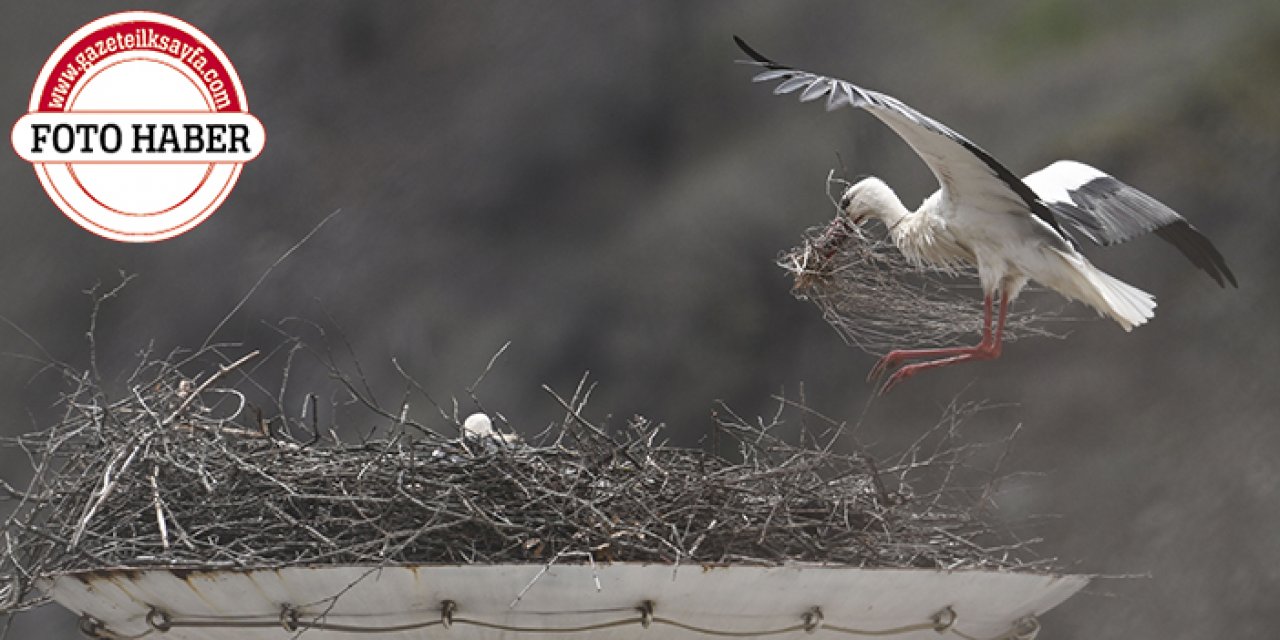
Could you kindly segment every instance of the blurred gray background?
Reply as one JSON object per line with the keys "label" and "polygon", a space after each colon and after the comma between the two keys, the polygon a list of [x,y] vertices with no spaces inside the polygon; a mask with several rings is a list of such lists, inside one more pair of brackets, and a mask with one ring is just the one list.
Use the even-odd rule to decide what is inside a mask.
{"label": "blurred gray background", "polygon": [[[1041,550],[1080,572],[1150,576],[1102,580],[1046,617],[1044,638],[1153,638],[1268,637],[1280,624],[1280,402],[1277,398],[1280,202],[1280,4],[1273,1],[729,2],[588,2],[6,3],[0,23],[0,113],[17,120],[44,59],[68,33],[116,9],[153,8],[189,20],[216,40],[235,63],[269,141],[219,212],[196,230],[155,246],[107,242],[76,227],[51,205],[28,166],[11,153],[1,153],[0,311],[58,358],[83,367],[89,303],[81,291],[124,270],[139,276],[99,319],[103,369],[122,370],[149,340],[161,350],[198,344],[277,258],[335,208],[344,211],[273,274],[221,333],[224,338],[269,348],[280,340],[269,326],[287,316],[334,317],[370,369],[387,371],[393,354],[439,397],[460,396],[502,344],[513,342],[481,389],[484,401],[525,431],[536,431],[561,413],[539,385],[569,391],[585,369],[601,383],[589,414],[618,423],[636,412],[669,424],[676,439],[692,445],[707,432],[714,400],[723,399],[746,415],[771,411],[770,394],[804,385],[811,406],[860,425],[862,439],[889,453],[927,428],[956,394],[1008,406],[978,417],[977,434],[1025,425],[1010,465],[1041,473],[1005,495],[1010,516],[1052,514]],[[1018,341],[997,361],[925,374],[872,404],[864,377],[874,359],[842,344],[812,306],[789,297],[790,280],[772,261],[807,228],[830,219],[822,181],[839,153],[851,173],[881,175],[913,206],[935,188],[930,174],[895,136],[867,114],[846,110],[831,114],[752,85],[730,36],[736,33],[781,62],[845,78],[891,94],[960,130],[1022,176],[1064,156],[1093,164],[1163,199],[1213,238],[1237,274],[1241,289],[1223,291],[1155,237],[1088,254],[1098,265],[1159,297],[1157,319],[1129,335],[1107,320],[1073,325],[1069,339]],[[10,356],[0,361],[0,420],[9,434],[40,426],[34,365]],[[19,618],[14,638],[73,638],[72,616],[53,607]],[[17,331],[0,326],[0,352],[37,352]],[[0,476],[20,482],[25,460],[0,457]]]}

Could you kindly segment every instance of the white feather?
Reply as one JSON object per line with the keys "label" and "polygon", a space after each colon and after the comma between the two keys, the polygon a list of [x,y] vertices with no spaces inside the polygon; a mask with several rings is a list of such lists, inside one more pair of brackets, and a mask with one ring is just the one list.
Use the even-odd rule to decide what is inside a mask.
{"label": "white feather", "polygon": [[1109,175],[1095,168],[1080,162],[1069,160],[1059,160],[1024,178],[1023,182],[1032,188],[1041,199],[1047,202],[1054,201],[1070,204],[1073,202],[1068,192],[1099,178],[1111,177]]}
{"label": "white feather", "polygon": [[1091,306],[1101,314],[1111,317],[1127,332],[1153,318],[1156,305],[1154,296],[1115,278],[1097,268],[1081,255],[1061,253],[1061,257],[1068,266],[1076,272],[1077,276],[1053,288],[1067,297],[1079,300]]}

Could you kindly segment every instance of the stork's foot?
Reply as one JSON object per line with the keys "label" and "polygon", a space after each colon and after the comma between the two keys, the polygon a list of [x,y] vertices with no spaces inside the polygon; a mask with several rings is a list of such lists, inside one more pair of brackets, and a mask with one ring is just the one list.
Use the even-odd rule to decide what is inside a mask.
{"label": "stork's foot", "polygon": [[913,351],[907,350],[894,350],[880,358],[871,370],[866,378],[867,382],[877,382],[887,373],[896,366],[913,358]]}
{"label": "stork's foot", "polygon": [[[939,355],[939,351],[949,351],[950,355],[939,359],[916,363],[906,364],[893,373],[879,389],[877,393],[882,396],[887,394],[891,389],[920,372],[966,362],[990,360],[997,358],[1001,353],[1001,344],[997,342],[992,344],[985,343],[972,347],[942,350],[901,351],[892,352],[880,361],[884,362],[895,354],[899,354],[897,358],[899,361],[914,357]],[[892,361],[885,366],[892,366]],[[879,362],[876,368],[880,368]]]}
{"label": "stork's foot", "polygon": [[917,364],[910,364],[902,367],[892,374],[877,391],[877,395],[882,396],[887,395],[892,388],[923,370],[921,365],[926,363],[921,363]]}
{"label": "stork's foot", "polygon": [[[876,364],[869,373],[867,378],[867,382],[877,382],[891,370],[899,365],[911,360],[926,359],[934,359],[938,362],[950,363],[955,358],[991,351],[993,348],[984,343],[974,347],[956,347],[925,349],[899,350],[893,350],[878,360]],[[994,350],[997,356],[1000,348],[995,345]],[[995,356],[987,356],[988,359]]]}

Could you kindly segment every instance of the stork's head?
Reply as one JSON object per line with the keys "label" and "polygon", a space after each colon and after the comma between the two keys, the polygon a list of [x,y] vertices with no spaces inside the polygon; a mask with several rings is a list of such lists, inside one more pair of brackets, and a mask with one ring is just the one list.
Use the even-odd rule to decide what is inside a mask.
{"label": "stork's head", "polygon": [[903,214],[903,207],[896,195],[880,178],[869,177],[861,180],[847,188],[840,200],[839,207],[857,224],[861,224],[869,217],[875,217],[890,226]]}

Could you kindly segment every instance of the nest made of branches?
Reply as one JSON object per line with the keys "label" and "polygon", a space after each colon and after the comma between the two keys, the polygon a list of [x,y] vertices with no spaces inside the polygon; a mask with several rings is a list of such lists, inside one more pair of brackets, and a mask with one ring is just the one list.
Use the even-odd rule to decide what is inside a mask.
{"label": "nest made of branches", "polygon": [[[528,442],[442,433],[408,419],[409,402],[392,412],[378,408],[351,380],[336,373],[352,404],[369,406],[369,419],[351,427],[372,435],[349,442],[315,422],[315,401],[297,416],[266,416],[245,399],[255,384],[240,369],[253,353],[191,376],[169,360],[144,360],[113,398],[87,374],[66,372],[73,387],[60,399],[57,424],[0,443],[27,456],[34,477],[23,488],[0,482],[11,508],[0,532],[0,577],[8,574],[9,609],[29,607],[36,581],[64,572],[119,567],[261,568],[297,565],[419,563],[548,563],[564,557],[608,561],[774,565],[811,562],[870,567],[1048,569],[1051,561],[1035,559],[1024,543],[988,521],[993,476],[968,467],[975,445],[962,443],[956,428],[967,409],[957,408],[907,452],[879,463],[839,439],[841,426],[792,401],[780,399],[778,415],[752,422],[721,406],[712,424],[711,449],[670,447],[663,427],[637,416],[615,430],[592,423],[582,415],[590,387],[582,383],[567,400],[552,393],[565,417]],[[818,423],[793,442],[780,438],[788,419]]]}
{"label": "nest made of branches", "polygon": [[[794,277],[793,296],[813,303],[846,343],[872,355],[881,355],[895,348],[923,348],[952,346],[979,339],[983,328],[982,294],[978,286],[975,268],[937,268],[908,261],[883,229],[855,225],[831,198],[836,214],[827,225],[807,230],[801,244],[780,254],[777,264]],[[1029,337],[1061,337],[1048,326],[1064,317],[1018,304],[1009,312],[1005,332],[1006,341]],[[848,186],[849,182],[828,176],[828,188]]]}

